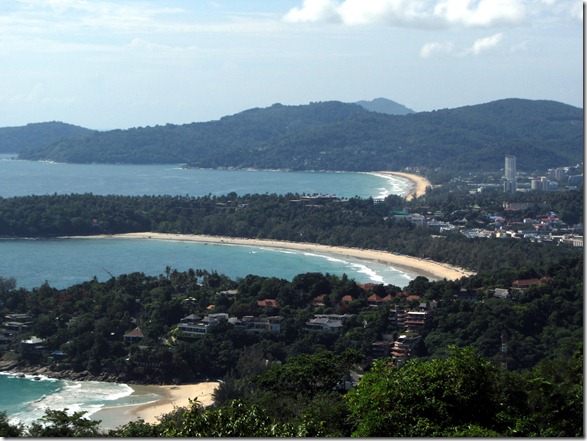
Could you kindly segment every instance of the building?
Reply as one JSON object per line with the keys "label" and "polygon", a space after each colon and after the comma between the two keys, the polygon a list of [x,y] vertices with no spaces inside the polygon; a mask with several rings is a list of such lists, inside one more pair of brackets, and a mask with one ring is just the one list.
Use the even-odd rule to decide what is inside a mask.
{"label": "building", "polygon": [[516,174],[517,176],[516,167],[516,157],[511,155],[506,155],[505,158],[504,179],[505,177],[504,188],[504,192],[508,192],[513,193],[517,191],[516,184]]}
{"label": "building", "polygon": [[257,301],[257,305],[262,308],[269,308],[273,307],[275,308],[279,307],[279,303],[274,299],[265,299]]}
{"label": "building", "polygon": [[181,335],[187,337],[195,337],[202,336],[208,333],[208,331],[218,325],[221,320],[228,321],[229,318],[227,313],[218,313],[214,314],[210,314],[202,319],[197,321],[197,316],[191,315],[183,318],[177,327]]}
{"label": "building", "polygon": [[384,303],[391,302],[392,298],[390,294],[385,295],[387,296],[381,297],[376,294],[373,294],[367,298],[367,303],[372,306],[377,306]]}
{"label": "building", "polygon": [[228,321],[230,323],[237,329],[241,329],[247,332],[256,333],[270,332],[279,333],[281,330],[281,323],[283,320],[282,316],[261,317],[245,316],[241,319],[232,316]]}
{"label": "building", "polygon": [[415,349],[422,338],[418,335],[408,334],[400,335],[394,343],[393,347],[391,349],[391,356],[395,359],[397,363],[401,365],[407,360],[412,357]]}
{"label": "building", "polygon": [[406,316],[405,323],[405,327],[406,331],[411,332],[421,332],[425,328],[428,323],[429,317],[429,312],[425,311],[408,311]]}
{"label": "building", "polygon": [[389,316],[390,322],[398,329],[403,331],[405,327],[406,313],[402,305],[396,305],[395,308],[390,309]]}
{"label": "building", "polygon": [[391,350],[393,346],[393,342],[387,341],[374,341],[371,346],[371,356],[375,359],[383,358],[391,356]]}
{"label": "building", "polygon": [[123,339],[125,343],[131,344],[140,342],[144,337],[144,335],[141,330],[138,327],[124,334]]}
{"label": "building", "polygon": [[516,157],[511,155],[506,155],[505,158],[505,179],[511,181],[515,181],[516,179]]}
{"label": "building", "polygon": [[343,322],[347,319],[353,316],[353,314],[345,314],[341,315],[337,314],[316,314],[314,318],[305,323],[305,329],[310,331],[323,332],[342,333],[343,329]]}
{"label": "building", "polygon": [[547,177],[543,176],[541,177],[537,177],[531,180],[531,189],[535,191],[538,190],[545,191],[549,191],[550,189],[550,182]]}
{"label": "building", "polygon": [[508,289],[499,288],[495,288],[493,292],[493,297],[499,298],[506,299],[511,297]]}

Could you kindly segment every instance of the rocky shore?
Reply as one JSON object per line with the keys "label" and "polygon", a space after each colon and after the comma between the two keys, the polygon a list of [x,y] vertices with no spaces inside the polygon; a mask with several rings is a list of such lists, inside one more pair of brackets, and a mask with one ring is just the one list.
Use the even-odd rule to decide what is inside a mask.
{"label": "rocky shore", "polygon": [[109,373],[102,373],[95,375],[87,371],[76,371],[69,369],[61,369],[57,366],[51,365],[34,365],[13,361],[0,361],[0,372],[10,373],[16,375],[20,374],[34,376],[43,376],[61,380],[80,381],[97,381],[114,383],[137,384],[145,384],[129,378],[125,375]]}

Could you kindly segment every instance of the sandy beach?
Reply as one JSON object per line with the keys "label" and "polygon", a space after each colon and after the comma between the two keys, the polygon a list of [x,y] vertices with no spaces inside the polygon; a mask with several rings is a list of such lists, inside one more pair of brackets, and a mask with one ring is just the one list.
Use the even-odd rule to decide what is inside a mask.
{"label": "sandy beach", "polygon": [[368,261],[374,261],[388,265],[398,269],[402,269],[422,275],[432,280],[440,280],[445,278],[449,280],[459,279],[464,276],[469,276],[475,273],[453,266],[425,259],[390,253],[382,251],[342,247],[337,247],[307,243],[254,239],[199,235],[160,233],[144,232],[140,233],[130,233],[114,235],[80,236],[74,238],[93,239],[99,238],[106,239],[111,238],[178,241],[240,245],[260,247],[280,248],[356,258]]}
{"label": "sandy beach", "polygon": [[146,395],[160,397],[151,402],[137,405],[132,405],[121,407],[116,407],[106,408],[91,416],[93,420],[102,420],[102,428],[112,429],[138,419],[142,419],[146,422],[152,424],[158,422],[158,417],[171,412],[175,409],[181,407],[186,407],[190,405],[189,401],[196,399],[204,406],[210,406],[213,402],[212,394],[219,384],[218,382],[202,382],[202,383],[183,385],[162,386],[152,385],[131,385],[134,391],[132,396],[139,397]]}
{"label": "sandy beach", "polygon": [[410,200],[416,197],[423,196],[426,192],[426,188],[432,184],[425,178],[421,176],[415,174],[403,172],[378,171],[373,173],[375,174],[401,177],[406,179],[413,183],[413,187],[410,191],[406,197],[406,200]]}

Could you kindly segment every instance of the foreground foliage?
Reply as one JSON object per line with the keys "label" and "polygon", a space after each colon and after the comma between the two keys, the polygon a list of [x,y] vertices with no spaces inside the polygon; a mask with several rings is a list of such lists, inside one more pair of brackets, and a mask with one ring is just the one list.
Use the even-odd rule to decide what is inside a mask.
{"label": "foreground foliage", "polygon": [[[28,427],[14,426],[7,422],[5,415],[0,414],[0,436],[69,437],[83,436],[136,437],[308,437],[312,436],[363,437],[428,437],[432,436],[465,437],[583,437],[583,404],[582,347],[578,348],[574,356],[566,361],[558,359],[555,364],[543,363],[533,369],[522,372],[509,372],[483,358],[474,349],[453,347],[448,357],[426,361],[412,360],[402,367],[390,365],[388,360],[380,360],[365,374],[356,387],[347,393],[333,391],[329,398],[319,393],[301,400],[286,389],[274,395],[280,388],[280,378],[265,378],[264,383],[273,390],[259,389],[238,399],[203,409],[196,400],[186,408],[181,408],[161,417],[156,424],[135,421],[108,431],[100,431],[96,423],[83,419],[81,412],[68,415],[66,411],[48,411],[41,421]],[[299,407],[298,414],[277,418],[272,411],[276,398],[292,407]],[[318,354],[305,360],[314,363],[327,354]],[[283,368],[296,369],[301,359]],[[258,399],[266,394],[271,400]]]}

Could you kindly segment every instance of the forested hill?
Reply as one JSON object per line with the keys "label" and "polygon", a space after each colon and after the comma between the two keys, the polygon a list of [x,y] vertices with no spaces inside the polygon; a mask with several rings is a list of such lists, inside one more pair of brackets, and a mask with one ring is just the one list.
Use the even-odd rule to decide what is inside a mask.
{"label": "forested hill", "polygon": [[49,146],[59,140],[75,138],[86,136],[96,132],[92,130],[66,123],[53,121],[53,122],[33,123],[18,127],[8,127],[0,128],[0,153],[19,153],[26,149],[36,149]]}
{"label": "forested hill", "polygon": [[297,106],[274,105],[263,109],[252,109],[211,122],[136,128],[95,133],[82,139],[64,139],[47,147],[21,153],[22,159],[44,159],[67,162],[142,163],[186,163],[193,167],[217,168],[222,167],[273,169],[366,171],[373,170],[398,170],[407,166],[438,167],[448,170],[478,170],[496,171],[503,167],[504,154],[512,154],[518,156],[518,168],[525,170],[541,169],[578,163],[583,157],[583,110],[557,102],[508,99],[479,105],[402,115],[390,115],[368,111],[358,105],[335,102],[323,102]]}
{"label": "forested hill", "polygon": [[355,103],[368,110],[375,112],[383,113],[393,115],[403,115],[408,114],[415,113],[412,109],[408,108],[403,105],[388,99],[384,98],[377,98],[370,101],[359,101]]}

